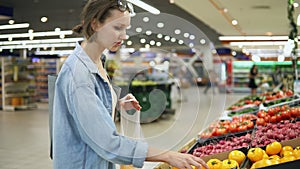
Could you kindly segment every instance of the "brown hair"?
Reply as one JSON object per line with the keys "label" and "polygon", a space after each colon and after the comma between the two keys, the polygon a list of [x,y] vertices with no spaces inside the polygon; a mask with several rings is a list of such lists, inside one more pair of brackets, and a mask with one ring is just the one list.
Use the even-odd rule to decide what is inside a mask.
{"label": "brown hair", "polygon": [[117,0],[89,0],[86,5],[85,5],[81,14],[81,18],[82,22],[81,24],[76,26],[73,28],[73,32],[77,33],[78,34],[84,34],[85,38],[88,39],[93,35],[94,31],[92,28],[92,25],[91,25],[94,19],[98,20],[100,23],[104,23],[106,19],[110,16],[111,16],[111,10],[114,9],[118,9],[118,7]]}

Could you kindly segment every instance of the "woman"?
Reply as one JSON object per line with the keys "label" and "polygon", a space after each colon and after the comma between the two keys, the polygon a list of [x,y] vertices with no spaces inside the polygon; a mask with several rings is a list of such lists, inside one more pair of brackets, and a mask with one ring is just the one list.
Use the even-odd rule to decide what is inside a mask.
{"label": "woman", "polygon": [[250,70],[249,77],[249,83],[248,85],[251,90],[251,94],[254,95],[256,94],[257,87],[258,87],[255,81],[256,78],[258,74],[257,65],[253,65]]}
{"label": "woman", "polygon": [[[151,147],[145,142],[131,139],[118,134],[113,119],[114,111],[117,100],[116,95],[109,81],[101,60],[102,53],[106,48],[115,52],[126,38],[126,28],[130,26],[130,10],[126,1],[114,0],[89,0],[82,11],[82,24],[73,30],[79,33],[83,33],[86,39],[83,44],[77,43],[73,53],[67,59],[62,67],[56,80],[53,113],[53,160],[55,169],[96,169],[115,168],[114,164],[131,164],[136,167],[142,167],[145,160],[155,162],[162,161],[178,168],[187,168],[191,169],[191,165],[198,167],[208,167],[203,160],[197,157],[188,154],[184,154],[171,151],[162,151]],[[127,109],[135,108],[139,110],[141,108],[138,102],[133,95],[129,94],[119,103]],[[124,103],[130,99],[134,101]]]}

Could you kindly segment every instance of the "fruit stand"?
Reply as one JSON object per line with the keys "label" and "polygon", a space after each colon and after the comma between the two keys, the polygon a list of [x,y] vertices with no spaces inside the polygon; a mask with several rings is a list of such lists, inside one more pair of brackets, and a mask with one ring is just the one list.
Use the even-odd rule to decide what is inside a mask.
{"label": "fruit stand", "polygon": [[[221,117],[214,122],[210,124],[207,128],[197,135],[196,142],[184,151],[181,150],[182,153],[188,153],[201,158],[206,162],[210,168],[237,168],[250,169],[254,168],[273,169],[300,168],[300,98],[298,94],[294,94],[290,89],[286,91],[269,92],[253,96],[248,96],[239,100],[224,111]],[[167,169],[172,167],[165,164],[161,164],[155,169]]]}

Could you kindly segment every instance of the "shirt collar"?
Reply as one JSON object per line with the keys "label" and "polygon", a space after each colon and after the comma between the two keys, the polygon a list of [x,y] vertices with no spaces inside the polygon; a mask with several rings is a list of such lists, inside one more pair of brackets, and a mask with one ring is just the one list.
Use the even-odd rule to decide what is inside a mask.
{"label": "shirt collar", "polygon": [[76,45],[74,51],[75,56],[85,64],[88,70],[92,73],[98,73],[98,69],[94,62],[91,59],[86,53],[81,46],[79,42],[76,42]]}

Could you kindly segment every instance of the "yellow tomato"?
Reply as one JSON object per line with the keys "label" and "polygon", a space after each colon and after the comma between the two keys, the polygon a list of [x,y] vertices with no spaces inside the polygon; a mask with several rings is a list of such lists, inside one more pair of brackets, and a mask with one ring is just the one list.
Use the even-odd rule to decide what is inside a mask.
{"label": "yellow tomato", "polygon": [[265,150],[263,150],[263,159],[268,159],[269,157]]}
{"label": "yellow tomato", "polygon": [[281,157],[292,156],[294,155],[293,152],[294,151],[284,151],[281,155]]}
{"label": "yellow tomato", "polygon": [[268,158],[270,160],[274,160],[279,161],[280,157],[277,155],[273,155]]}
{"label": "yellow tomato", "polygon": [[239,169],[239,165],[237,161],[234,160],[226,159],[227,160],[223,160],[222,165],[222,169]]}
{"label": "yellow tomato", "polygon": [[283,152],[288,151],[293,151],[293,147],[291,146],[283,146],[280,152],[280,156],[282,157],[283,156]]}
{"label": "yellow tomato", "polygon": [[242,163],[246,156],[245,155],[242,151],[236,150],[234,150],[230,152],[228,158],[228,159],[237,161],[239,165]]}
{"label": "yellow tomato", "polygon": [[263,159],[263,150],[261,148],[257,147],[258,148],[250,148],[247,154],[247,157],[253,162],[259,161],[259,160]]}
{"label": "yellow tomato", "polygon": [[278,165],[279,162],[272,161],[267,159],[263,159],[258,161],[253,164],[255,167],[256,168],[267,167],[268,166],[275,165],[277,163]]}
{"label": "yellow tomato", "polygon": [[300,149],[295,149],[294,148],[293,153],[296,159],[300,159]]}
{"label": "yellow tomato", "polygon": [[266,148],[266,153],[269,155],[274,155],[279,153],[282,147],[282,146],[279,142],[275,141],[276,142],[273,142],[267,145]]}
{"label": "yellow tomato", "polygon": [[293,156],[284,156],[286,157],[282,157],[280,160],[280,163],[283,163],[296,160],[297,159]]}
{"label": "yellow tomato", "polygon": [[218,159],[210,159],[207,163],[207,164],[209,168],[210,169],[222,169],[222,161]]}

